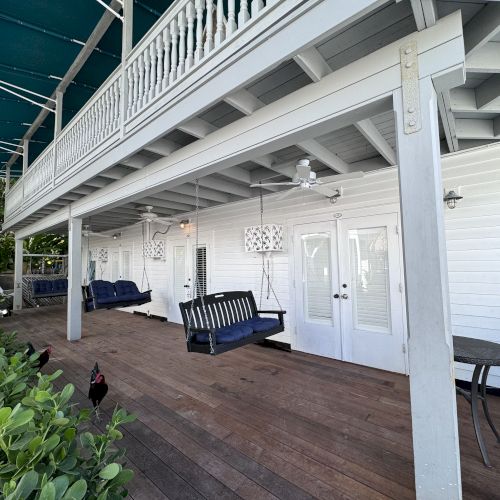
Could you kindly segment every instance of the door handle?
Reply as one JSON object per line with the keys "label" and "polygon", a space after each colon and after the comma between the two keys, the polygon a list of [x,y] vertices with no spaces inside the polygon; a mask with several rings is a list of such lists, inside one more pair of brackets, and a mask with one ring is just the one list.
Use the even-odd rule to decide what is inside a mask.
{"label": "door handle", "polygon": [[342,299],[348,299],[349,298],[348,295],[344,293],[344,294],[341,295]]}
{"label": "door handle", "polygon": [[333,297],[336,299],[339,299],[340,295],[337,293],[335,294],[334,295]]}
{"label": "door handle", "polygon": [[190,288],[190,285],[184,285],[184,288]]}

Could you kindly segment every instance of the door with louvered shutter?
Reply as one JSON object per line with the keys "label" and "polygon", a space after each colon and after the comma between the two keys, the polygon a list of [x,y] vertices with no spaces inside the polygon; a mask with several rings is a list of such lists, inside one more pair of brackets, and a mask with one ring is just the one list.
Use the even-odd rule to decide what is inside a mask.
{"label": "door with louvered shutter", "polygon": [[397,372],[405,372],[403,300],[401,289],[401,269],[398,232],[398,214],[385,214],[359,218],[343,219],[339,222],[341,285],[342,330],[344,360],[356,363]]}
{"label": "door with louvered shutter", "polygon": [[341,358],[340,318],[339,300],[332,297],[338,290],[337,242],[336,235],[336,223],[331,221],[294,226],[294,256],[295,272],[296,332],[293,348],[308,353],[339,359]]}

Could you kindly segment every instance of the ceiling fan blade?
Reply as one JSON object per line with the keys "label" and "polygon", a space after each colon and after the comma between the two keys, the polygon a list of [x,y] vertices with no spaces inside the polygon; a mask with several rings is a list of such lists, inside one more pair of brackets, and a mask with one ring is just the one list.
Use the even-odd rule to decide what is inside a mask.
{"label": "ceiling fan blade", "polygon": [[250,186],[251,188],[258,187],[280,186],[297,186],[301,183],[295,182],[290,182],[282,182],[255,184],[251,184]]}
{"label": "ceiling fan blade", "polygon": [[364,172],[360,171],[358,172],[354,172],[345,174],[341,174],[323,177],[319,178],[318,180],[322,184],[329,184],[341,182],[348,180],[360,178],[364,177]]}
{"label": "ceiling fan blade", "polygon": [[338,193],[338,190],[334,188],[333,189],[329,187],[322,184],[316,184],[312,186],[311,187],[312,190],[325,196],[326,197],[330,198]]}
{"label": "ceiling fan blade", "polygon": [[309,179],[311,171],[311,167],[308,163],[307,161],[307,164],[301,164],[299,161],[296,166],[298,177],[302,179]]}
{"label": "ceiling fan blade", "polygon": [[294,188],[283,191],[275,198],[278,200],[282,200],[294,194],[299,190],[300,192],[300,187],[294,187]]}
{"label": "ceiling fan blade", "polygon": [[169,220],[159,219],[155,219],[155,221],[154,222],[164,226],[169,226],[173,225],[173,221]]}

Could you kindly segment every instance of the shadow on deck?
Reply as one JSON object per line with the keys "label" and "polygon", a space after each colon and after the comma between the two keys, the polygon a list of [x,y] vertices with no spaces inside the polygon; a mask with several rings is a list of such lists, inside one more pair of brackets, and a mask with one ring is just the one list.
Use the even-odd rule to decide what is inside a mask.
{"label": "shadow on deck", "polygon": [[[117,403],[136,414],[139,420],[127,426],[123,446],[127,447],[129,465],[137,472],[129,492],[134,499],[193,499],[197,498],[300,499],[305,498],[414,499],[410,409],[408,380],[405,376],[299,353],[291,353],[255,346],[248,346],[215,358],[186,352],[183,329],[179,326],[117,311],[99,311],[84,315],[84,330],[81,342],[69,343],[65,340],[66,314],[62,306],[24,310],[3,320],[0,327],[8,331],[17,330],[21,338],[29,339],[39,348],[50,342],[55,348],[49,369],[63,368],[65,379],[75,384],[78,390],[75,394],[82,405],[89,405],[86,395],[91,367],[97,359],[110,388],[102,408],[107,416]],[[484,468],[475,440],[468,405],[459,397],[459,412],[464,499],[500,499],[500,447],[485,423],[484,431],[494,468]],[[500,398],[491,397],[491,409],[495,420],[500,422]]]}

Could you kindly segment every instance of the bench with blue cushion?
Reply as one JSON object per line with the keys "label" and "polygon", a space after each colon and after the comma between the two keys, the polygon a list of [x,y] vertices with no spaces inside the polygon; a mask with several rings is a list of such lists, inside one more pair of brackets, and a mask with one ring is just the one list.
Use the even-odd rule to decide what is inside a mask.
{"label": "bench with blue cushion", "polygon": [[67,296],[68,290],[68,279],[43,280],[45,279],[35,279],[32,283],[32,298],[47,298],[63,296]]}
{"label": "bench with blue cushion", "polygon": [[[201,298],[179,304],[186,334],[188,351],[209,354],[219,354],[250,343],[254,343],[263,340],[268,337],[284,331],[284,311],[258,311],[252,291],[233,291],[203,296],[207,318],[204,313]],[[278,318],[266,317],[261,317],[260,314],[275,314]],[[212,338],[212,349],[210,345],[210,334]],[[189,320],[192,308],[192,315],[191,324]]]}
{"label": "bench with blue cushion", "polygon": [[87,290],[88,295],[85,299],[85,309],[89,311],[97,309],[108,309],[125,307],[135,305],[140,305],[151,302],[151,290],[144,292],[140,292],[134,282],[126,280],[120,280],[114,283],[103,280],[92,280]]}

